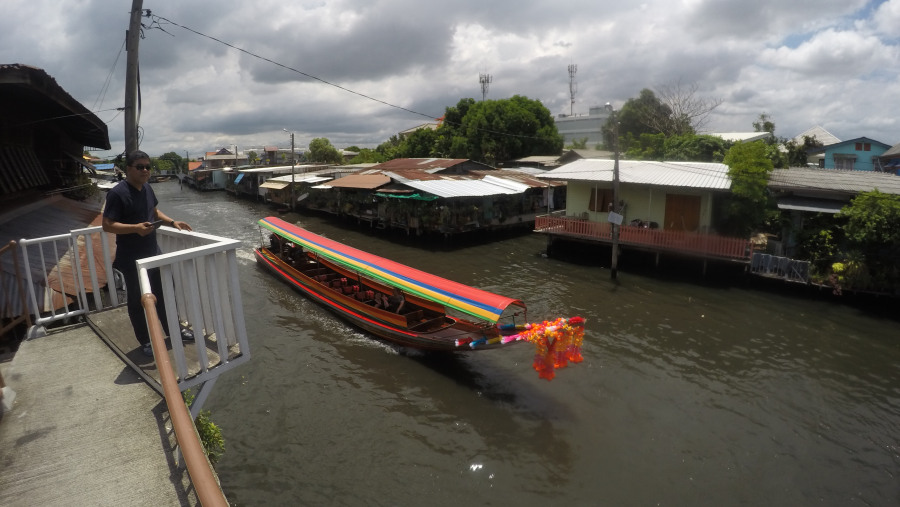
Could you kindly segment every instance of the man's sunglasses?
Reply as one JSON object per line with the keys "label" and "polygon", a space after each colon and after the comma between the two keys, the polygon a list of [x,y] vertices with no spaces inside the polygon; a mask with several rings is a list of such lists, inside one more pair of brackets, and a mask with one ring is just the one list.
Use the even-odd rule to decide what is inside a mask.
{"label": "man's sunglasses", "polygon": [[150,170],[151,166],[150,165],[136,164],[132,166],[138,170]]}

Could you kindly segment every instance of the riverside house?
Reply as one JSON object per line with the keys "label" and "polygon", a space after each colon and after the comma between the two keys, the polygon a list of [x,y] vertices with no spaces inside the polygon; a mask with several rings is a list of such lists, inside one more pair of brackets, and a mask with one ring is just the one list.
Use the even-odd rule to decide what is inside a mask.
{"label": "riverside house", "polygon": [[552,196],[560,203],[565,199],[565,183],[553,180],[538,180],[534,174],[543,171],[528,168],[503,170],[465,159],[395,159],[321,185],[311,186],[309,198],[299,204],[309,209],[331,213],[382,229],[400,229],[409,234],[441,234],[447,236],[479,230],[492,230],[519,227],[531,229],[536,215],[545,211]]}
{"label": "riverside house", "polygon": [[[619,197],[623,218],[619,236],[619,248],[655,252],[657,263],[662,253],[688,255],[708,260],[736,261],[745,262],[750,259],[750,239],[720,236],[713,230],[716,197],[730,192],[731,182],[726,164],[717,163],[638,161],[622,160],[619,164]],[[545,173],[537,177],[566,181],[568,185],[566,210],[536,217],[535,231],[547,235],[550,245],[557,239],[604,244],[612,244],[612,224],[608,221],[613,199],[613,177],[615,161],[606,159],[581,159]]]}

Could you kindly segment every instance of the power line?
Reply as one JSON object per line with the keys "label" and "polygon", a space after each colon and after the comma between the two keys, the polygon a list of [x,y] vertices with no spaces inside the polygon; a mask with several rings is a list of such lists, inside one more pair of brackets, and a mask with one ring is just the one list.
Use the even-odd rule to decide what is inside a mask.
{"label": "power line", "polygon": [[121,111],[123,108],[110,108],[102,110],[94,111],[90,111],[83,113],[76,113],[67,115],[63,115],[43,118],[36,120],[15,125],[13,126],[23,126],[55,120],[72,117],[85,116],[94,114],[102,112],[115,111]]}
{"label": "power line", "polygon": [[102,102],[109,88],[110,83],[116,67],[120,57],[125,47],[125,42],[124,39],[114,62],[98,95],[98,96],[93,105],[92,109],[102,106]]}
{"label": "power line", "polygon": [[[433,120],[440,117],[436,115],[430,115],[388,102],[337,84],[257,54],[191,28],[172,21],[162,16],[152,15],[152,22],[148,29],[156,25],[158,29],[162,30],[160,21],[167,23],[229,47],[255,58],[259,59],[308,78],[375,102],[416,115]],[[543,138],[527,135],[517,134],[475,127],[476,131],[518,138],[543,140]],[[463,124],[447,121],[445,123],[461,126]]]}

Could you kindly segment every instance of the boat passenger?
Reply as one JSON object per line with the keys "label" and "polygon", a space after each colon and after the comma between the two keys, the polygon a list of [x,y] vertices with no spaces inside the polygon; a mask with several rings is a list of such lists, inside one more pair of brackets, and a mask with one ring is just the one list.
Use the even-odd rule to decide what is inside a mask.
{"label": "boat passenger", "polygon": [[391,296],[384,296],[385,304],[385,309],[396,313],[400,313],[405,304],[405,299],[401,292],[399,288],[394,287],[393,292]]}

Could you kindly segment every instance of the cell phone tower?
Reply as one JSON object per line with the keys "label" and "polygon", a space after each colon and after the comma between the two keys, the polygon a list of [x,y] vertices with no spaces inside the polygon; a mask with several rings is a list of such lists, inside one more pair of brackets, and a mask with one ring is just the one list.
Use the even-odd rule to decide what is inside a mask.
{"label": "cell phone tower", "polygon": [[492,81],[492,76],[489,74],[483,74],[479,73],[479,81],[481,85],[482,95],[482,101],[484,101],[489,88],[489,86]]}
{"label": "cell phone tower", "polygon": [[568,72],[570,77],[570,81],[569,85],[571,101],[570,106],[570,116],[574,116],[574,109],[575,97],[577,90],[577,82],[575,81],[575,77],[577,70],[577,64],[570,64],[568,67]]}

